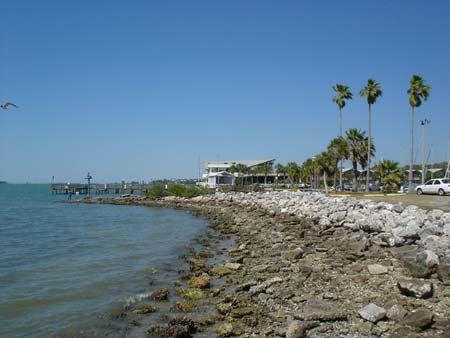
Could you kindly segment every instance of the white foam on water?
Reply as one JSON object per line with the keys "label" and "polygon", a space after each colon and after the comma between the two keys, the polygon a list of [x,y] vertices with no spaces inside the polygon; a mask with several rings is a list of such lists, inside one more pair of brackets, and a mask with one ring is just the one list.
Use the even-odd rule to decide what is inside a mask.
{"label": "white foam on water", "polygon": [[148,292],[146,293],[141,293],[134,296],[131,296],[123,300],[125,309],[130,307],[133,304],[137,302],[140,302],[146,299],[148,299],[150,298],[152,293]]}

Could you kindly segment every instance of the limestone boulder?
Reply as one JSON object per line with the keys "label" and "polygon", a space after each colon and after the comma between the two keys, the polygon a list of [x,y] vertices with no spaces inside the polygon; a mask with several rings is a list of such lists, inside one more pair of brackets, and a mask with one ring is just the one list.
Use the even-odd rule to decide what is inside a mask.
{"label": "limestone boulder", "polygon": [[433,285],[431,282],[419,279],[401,279],[396,283],[401,293],[407,296],[424,299],[432,297],[433,291]]}
{"label": "limestone boulder", "polygon": [[373,323],[377,323],[379,320],[383,319],[386,315],[386,310],[383,308],[373,303],[370,303],[358,311],[359,315],[364,319],[369,321]]}

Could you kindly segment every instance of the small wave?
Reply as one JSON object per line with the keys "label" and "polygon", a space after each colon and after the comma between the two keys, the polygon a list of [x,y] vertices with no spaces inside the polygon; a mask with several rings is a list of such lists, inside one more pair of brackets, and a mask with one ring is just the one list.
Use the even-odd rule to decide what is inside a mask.
{"label": "small wave", "polygon": [[152,293],[148,292],[144,293],[141,293],[134,296],[131,296],[123,300],[124,304],[124,308],[127,309],[133,304],[137,302],[140,302],[146,299],[148,299],[150,298]]}
{"label": "small wave", "polygon": [[144,272],[149,275],[153,275],[157,273],[159,271],[155,268],[148,268],[144,269]]}

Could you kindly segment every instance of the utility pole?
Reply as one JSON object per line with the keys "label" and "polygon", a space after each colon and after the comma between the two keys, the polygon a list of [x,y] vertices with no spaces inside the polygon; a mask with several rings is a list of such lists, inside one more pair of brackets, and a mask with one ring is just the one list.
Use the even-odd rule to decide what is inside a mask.
{"label": "utility pole", "polygon": [[425,119],[423,120],[421,120],[420,123],[422,127],[422,176],[422,184],[424,184],[426,175],[426,170],[425,166],[426,158],[426,125],[430,124],[431,122],[431,120]]}

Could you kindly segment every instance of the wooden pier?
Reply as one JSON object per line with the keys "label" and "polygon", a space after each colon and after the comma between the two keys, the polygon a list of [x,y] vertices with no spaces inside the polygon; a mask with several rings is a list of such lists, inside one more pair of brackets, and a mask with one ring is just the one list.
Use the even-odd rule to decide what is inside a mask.
{"label": "wooden pier", "polygon": [[93,183],[89,185],[88,184],[72,183],[53,183],[51,186],[52,194],[61,195],[67,195],[71,194],[76,195],[82,195],[93,194],[97,195],[106,194],[141,194],[150,190],[151,184],[146,184],[134,182],[129,183],[111,183],[101,184]]}

